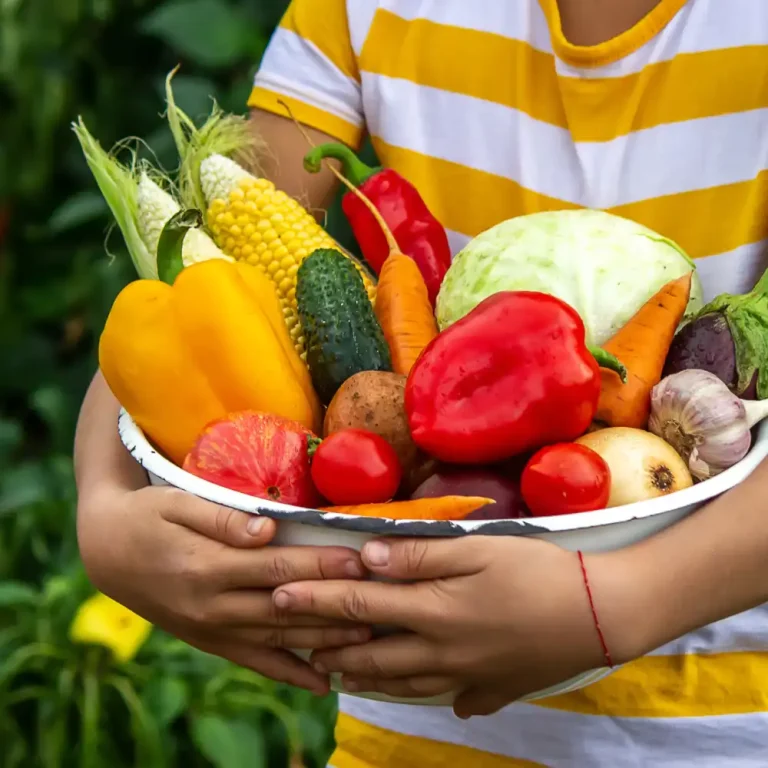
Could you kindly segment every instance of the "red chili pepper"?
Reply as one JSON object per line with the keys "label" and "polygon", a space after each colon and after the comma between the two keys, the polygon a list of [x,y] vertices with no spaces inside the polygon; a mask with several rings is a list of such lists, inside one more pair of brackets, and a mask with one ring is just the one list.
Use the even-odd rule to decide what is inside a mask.
{"label": "red chili pepper", "polygon": [[347,428],[328,436],[316,449],[312,460],[311,473],[312,479],[319,492],[334,505],[354,505],[387,502],[393,498],[398,489],[402,474],[400,462],[392,446],[381,436],[361,429]]}
{"label": "red chili pepper", "polygon": [[[373,168],[364,163],[346,146],[339,144],[325,144],[315,148],[305,156],[304,167],[311,172],[319,172],[324,158],[335,158],[343,163],[345,177],[369,199],[380,213],[393,234],[401,251],[415,260],[424,279],[433,306],[445,275],[451,263],[451,253],[445,229],[431,213],[415,187],[394,170],[379,167]],[[372,214],[355,194],[350,191],[343,196],[342,205],[365,259],[377,275],[390,252],[384,235]]]}
{"label": "red chili pepper", "polygon": [[406,385],[405,406],[413,439],[421,449],[440,460],[462,464],[478,464],[496,462],[545,445],[575,440],[587,430],[596,411],[601,383],[598,363],[626,376],[626,372],[617,359],[600,348],[590,349],[585,344],[585,326],[577,313],[568,304],[550,295],[533,292],[499,292],[482,301],[474,310],[441,333],[426,347],[412,369]]}
{"label": "red chili pepper", "polygon": [[521,476],[521,490],[525,503],[533,516],[544,516],[568,514],[596,510],[605,508],[609,500],[611,479],[609,467],[599,454],[585,446],[573,443],[562,443],[541,448],[528,462]]}

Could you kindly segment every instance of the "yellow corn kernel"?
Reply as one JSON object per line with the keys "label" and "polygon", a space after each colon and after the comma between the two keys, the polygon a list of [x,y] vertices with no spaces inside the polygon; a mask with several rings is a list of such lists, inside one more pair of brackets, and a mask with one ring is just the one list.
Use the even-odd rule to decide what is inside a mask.
{"label": "yellow corn kernel", "polygon": [[[317,248],[341,248],[300,204],[267,180],[254,177],[228,159],[215,155],[202,162],[201,179],[208,203],[208,220],[217,244],[226,254],[255,265],[262,269],[274,283],[291,337],[300,355],[305,358],[304,338],[298,318],[296,300],[296,282],[298,269],[303,260]],[[375,302],[376,288],[370,277],[359,265],[355,264],[362,277],[370,300]]]}

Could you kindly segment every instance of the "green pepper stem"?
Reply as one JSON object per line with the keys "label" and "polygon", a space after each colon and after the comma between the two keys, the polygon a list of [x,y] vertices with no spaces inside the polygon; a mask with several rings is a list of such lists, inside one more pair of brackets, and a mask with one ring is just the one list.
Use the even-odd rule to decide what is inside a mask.
{"label": "green pepper stem", "polygon": [[172,216],[165,224],[158,240],[157,253],[157,269],[159,279],[172,286],[178,274],[184,269],[182,248],[185,236],[190,229],[200,227],[203,222],[202,213],[196,209],[183,209]]}
{"label": "green pepper stem", "polygon": [[315,453],[319,447],[322,442],[322,439],[317,437],[309,437],[307,441],[307,450],[308,456],[310,460],[314,458]]}
{"label": "green pepper stem", "polygon": [[625,366],[612,354],[599,347],[587,346],[588,350],[592,355],[600,367],[612,370],[618,374],[622,382],[626,384],[627,378],[627,371]]}
{"label": "green pepper stem", "polygon": [[339,143],[328,143],[315,147],[306,154],[304,160],[304,169],[311,173],[316,173],[320,171],[322,166],[322,160],[329,158],[337,159],[342,162],[344,175],[355,187],[359,187],[377,173],[381,171],[381,167],[372,167],[362,162],[351,149]]}

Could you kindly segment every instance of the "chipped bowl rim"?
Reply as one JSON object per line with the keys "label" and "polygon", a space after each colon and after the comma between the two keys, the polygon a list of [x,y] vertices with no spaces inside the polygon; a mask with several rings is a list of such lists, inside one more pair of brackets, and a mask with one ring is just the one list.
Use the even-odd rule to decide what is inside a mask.
{"label": "chipped bowl rim", "polygon": [[768,421],[761,423],[750,451],[740,462],[718,475],[691,487],[666,496],[622,506],[594,511],[547,517],[486,520],[445,521],[433,520],[399,520],[388,518],[376,518],[329,512],[277,503],[228,489],[192,475],[174,464],[155,449],[125,409],[121,409],[118,419],[118,429],[121,440],[134,459],[149,473],[169,485],[215,503],[249,513],[320,527],[353,531],[375,535],[429,536],[446,537],[469,535],[536,535],[575,531],[619,524],[669,513],[682,508],[699,505],[728,491],[746,479],[768,454]]}

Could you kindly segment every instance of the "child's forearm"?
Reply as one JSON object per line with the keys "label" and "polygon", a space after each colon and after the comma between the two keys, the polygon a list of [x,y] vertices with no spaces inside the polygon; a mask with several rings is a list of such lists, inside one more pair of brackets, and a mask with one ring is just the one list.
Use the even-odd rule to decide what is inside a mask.
{"label": "child's forearm", "polygon": [[101,373],[97,372],[88,390],[81,409],[75,437],[74,458],[77,488],[81,501],[95,492],[99,486],[114,486],[128,490],[142,487],[147,484],[147,475],[130,456],[120,441],[117,429],[117,422],[120,406],[108,387]]}
{"label": "child's forearm", "polygon": [[700,627],[736,614],[768,601],[768,461],[762,464],[744,483],[664,532],[624,550],[591,557],[592,576],[603,629],[618,661],[627,661]]}

